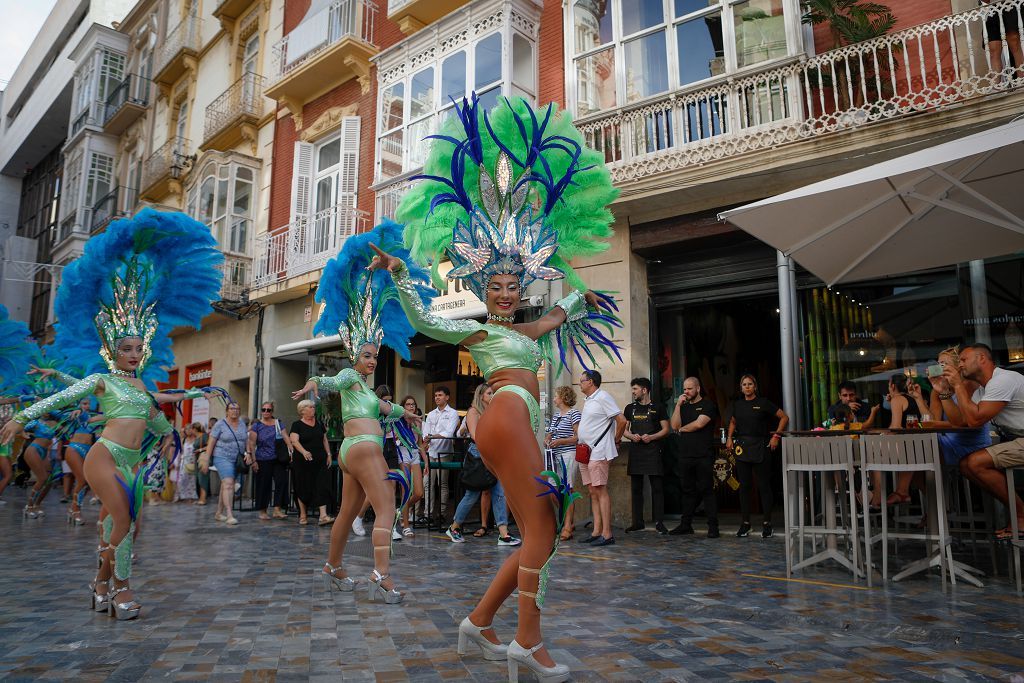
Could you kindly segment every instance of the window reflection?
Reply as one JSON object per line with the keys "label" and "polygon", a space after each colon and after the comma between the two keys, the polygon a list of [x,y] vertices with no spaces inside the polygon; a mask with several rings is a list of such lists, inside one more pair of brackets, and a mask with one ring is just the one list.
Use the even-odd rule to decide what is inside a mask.
{"label": "window reflection", "polygon": [[748,0],[733,5],[737,64],[738,68],[785,56],[787,51],[784,19],[781,0]]}
{"label": "window reflection", "polygon": [[577,110],[580,116],[617,106],[615,79],[614,50],[610,48],[578,60],[576,73],[577,83]]}
{"label": "window reflection", "polygon": [[721,15],[716,13],[701,18],[684,22],[676,26],[676,35],[678,55],[679,85],[683,86],[725,73]]}
{"label": "window reflection", "polygon": [[611,42],[613,38],[612,25],[612,10],[611,3],[607,0],[577,0],[574,7],[574,41],[576,53],[579,54]]}
{"label": "window reflection", "polygon": [[622,18],[622,36],[628,36],[663,23],[664,19],[663,5],[662,0],[634,0],[623,7]]}
{"label": "window reflection", "polygon": [[659,31],[652,34],[628,42],[624,45],[626,69],[626,102],[633,102],[668,90],[667,56],[664,31]]}

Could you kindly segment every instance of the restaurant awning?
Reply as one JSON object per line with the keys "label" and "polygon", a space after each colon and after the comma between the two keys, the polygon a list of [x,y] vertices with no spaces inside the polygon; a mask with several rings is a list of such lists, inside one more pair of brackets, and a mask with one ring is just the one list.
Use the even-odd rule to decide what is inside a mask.
{"label": "restaurant awning", "polygon": [[860,280],[1010,254],[1024,250],[1024,119],[932,147],[721,213],[721,217],[789,256],[831,286],[839,282]]}

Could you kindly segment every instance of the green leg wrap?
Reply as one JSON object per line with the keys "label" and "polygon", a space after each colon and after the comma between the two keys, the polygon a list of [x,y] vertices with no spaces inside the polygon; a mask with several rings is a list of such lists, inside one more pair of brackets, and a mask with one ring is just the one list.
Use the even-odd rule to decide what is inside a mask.
{"label": "green leg wrap", "polygon": [[113,573],[115,578],[120,581],[127,581],[131,575],[133,540],[135,525],[133,521],[127,533],[118,545],[114,547],[114,568]]}
{"label": "green leg wrap", "polygon": [[102,531],[102,542],[109,545],[113,526],[113,520],[112,516],[108,514],[101,523]]}

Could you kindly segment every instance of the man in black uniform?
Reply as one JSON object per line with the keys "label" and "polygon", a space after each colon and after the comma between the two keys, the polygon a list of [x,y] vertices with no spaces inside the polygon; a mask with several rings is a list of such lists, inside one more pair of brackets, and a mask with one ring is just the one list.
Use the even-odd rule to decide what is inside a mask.
{"label": "man in black uniform", "polygon": [[635,378],[631,381],[632,403],[625,408],[624,415],[629,425],[623,436],[630,441],[627,473],[631,476],[632,514],[632,525],[624,531],[628,533],[644,529],[644,476],[649,477],[652,496],[652,514],[657,532],[664,534],[668,531],[663,522],[664,506],[661,446],[660,440],[669,434],[668,421],[662,409],[651,403],[651,382],[646,378]]}
{"label": "man in black uniform", "polygon": [[669,533],[673,535],[694,534],[692,523],[694,512],[702,498],[708,522],[708,538],[718,538],[717,502],[713,485],[713,465],[715,457],[715,430],[719,417],[719,412],[715,403],[703,397],[699,380],[693,376],[684,380],[682,394],[677,402],[670,421],[671,427],[680,433],[680,475],[683,495],[681,520],[679,525]]}

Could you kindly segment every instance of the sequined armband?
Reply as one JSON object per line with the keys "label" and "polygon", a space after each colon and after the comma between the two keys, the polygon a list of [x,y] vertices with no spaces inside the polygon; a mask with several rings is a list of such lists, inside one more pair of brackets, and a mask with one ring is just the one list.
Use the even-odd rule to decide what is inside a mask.
{"label": "sequined armband", "polygon": [[15,415],[13,419],[23,425],[32,420],[40,418],[50,412],[74,405],[82,399],[94,393],[101,378],[101,374],[93,374],[81,380],[77,381],[68,388],[39,401]]}
{"label": "sequined armband", "polygon": [[205,398],[205,393],[201,389],[197,388],[191,388],[184,391],[184,397],[186,400],[190,399]]}
{"label": "sequined armband", "polygon": [[390,411],[384,418],[384,424],[387,426],[399,421],[404,417],[405,411],[404,407],[401,406],[392,402],[387,402],[390,407]]}
{"label": "sequined armband", "polygon": [[479,323],[469,320],[450,320],[431,313],[424,304],[404,262],[400,262],[400,266],[391,273],[399,295],[399,301],[409,321],[417,331],[434,339],[451,344],[458,344],[482,328]]}
{"label": "sequined armband", "polygon": [[564,297],[555,303],[555,307],[561,308],[565,313],[568,321],[574,321],[579,320],[587,315],[585,296],[579,290],[574,290],[568,295]]}

